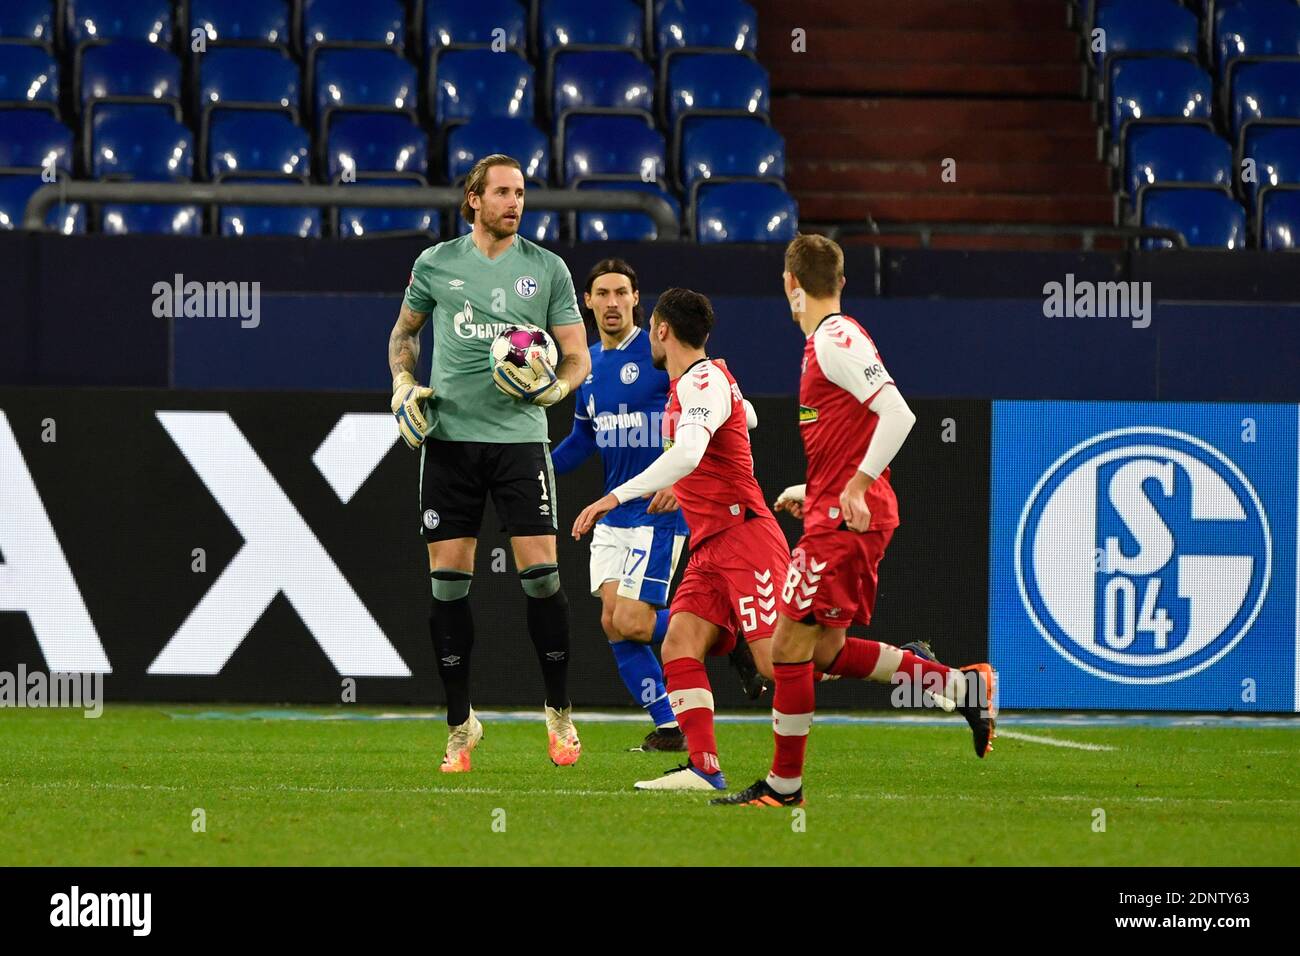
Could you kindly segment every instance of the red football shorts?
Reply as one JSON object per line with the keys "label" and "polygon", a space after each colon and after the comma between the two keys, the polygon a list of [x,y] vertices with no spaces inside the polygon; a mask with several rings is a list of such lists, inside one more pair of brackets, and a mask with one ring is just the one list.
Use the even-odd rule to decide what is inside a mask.
{"label": "red football shorts", "polygon": [[779,609],[783,615],[800,622],[813,615],[818,624],[833,628],[844,628],[853,623],[869,625],[877,594],[878,567],[895,529],[887,528],[863,533],[829,529],[805,534],[795,546],[783,584]]}
{"label": "red football shorts", "polygon": [[748,642],[771,638],[777,621],[777,597],[790,556],[787,540],[774,518],[752,518],[713,536],[691,553],[683,578],[672,599],[670,613],[688,612],[718,626],[722,634],[709,653],[716,655],[729,653],[735,646],[737,635],[743,633]]}

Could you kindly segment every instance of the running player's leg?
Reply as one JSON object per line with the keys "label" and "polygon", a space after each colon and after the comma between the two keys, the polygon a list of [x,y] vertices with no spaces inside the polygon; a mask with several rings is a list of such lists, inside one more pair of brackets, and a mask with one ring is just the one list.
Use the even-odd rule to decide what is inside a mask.
{"label": "running player's leg", "polygon": [[[657,658],[649,647],[631,640],[618,627],[628,627],[626,610],[616,617],[616,609],[626,601],[619,597],[620,583],[628,551],[626,538],[631,529],[617,528],[602,523],[594,526],[590,553],[591,593],[601,599],[601,624],[619,674],[633,700],[650,714],[651,705],[663,694],[662,672]],[[675,724],[665,698],[659,708],[661,717],[665,714],[675,728]]]}
{"label": "running player's leg", "polygon": [[889,643],[846,636],[847,623],[870,624],[876,598],[879,566],[892,535],[891,529],[860,534],[836,531],[805,536],[796,548],[782,596],[785,615],[811,617],[827,631],[816,647],[815,666],[830,676],[890,683],[906,679],[950,702],[971,726],[976,754],[983,758],[995,733],[993,698],[995,691],[993,673],[985,664],[963,670]]}
{"label": "running player's leg", "polygon": [[754,643],[755,660],[768,659],[774,682],[772,721],[774,741],[774,757],[769,774],[744,790],[711,802],[721,805],[799,806],[803,804],[802,775],[808,735],[811,728],[815,706],[814,659],[820,638],[826,637],[826,629],[814,623],[798,622],[781,613],[772,639]]}
{"label": "running player's leg", "polygon": [[662,669],[651,645],[657,637],[662,641],[667,628],[668,611],[656,609],[667,603],[668,588],[680,550],[680,536],[674,536],[674,526],[662,522],[608,530],[620,543],[616,592],[611,617],[612,630],[611,649],[618,663],[620,673],[638,701],[650,714],[657,729],[644,740],[642,749],[676,751],[684,750],[685,742],[668,702]]}
{"label": "running player's leg", "polygon": [[655,727],[637,749],[679,751],[685,743],[668,701],[661,665],[649,642],[656,615],[655,609],[647,603],[620,596],[618,580],[604,581],[600,590],[602,602],[602,625],[620,676],[633,700],[648,713]]}
{"label": "running player's leg", "polygon": [[697,592],[689,575],[678,592],[662,651],[668,693],[673,712],[686,738],[689,757],[686,763],[654,779],[637,782],[634,787],[643,790],[722,790],[727,786],[721,773],[714,727],[714,700],[703,660],[721,644],[728,645],[735,637],[729,633],[724,637],[718,625],[689,611],[676,609],[680,600]]}

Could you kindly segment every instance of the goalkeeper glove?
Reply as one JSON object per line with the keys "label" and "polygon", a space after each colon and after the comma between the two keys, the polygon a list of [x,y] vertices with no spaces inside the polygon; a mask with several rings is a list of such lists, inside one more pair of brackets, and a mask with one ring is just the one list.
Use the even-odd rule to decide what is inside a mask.
{"label": "goalkeeper glove", "polygon": [[545,407],[557,403],[569,394],[570,387],[567,381],[557,378],[555,372],[544,359],[534,357],[528,363],[527,372],[505,361],[494,369],[493,380],[499,390],[511,397]]}
{"label": "goalkeeper glove", "polygon": [[434,389],[420,386],[410,372],[402,372],[393,379],[393,391],[390,407],[397,420],[399,434],[410,449],[419,449],[431,429],[425,414],[424,401],[434,396]]}
{"label": "goalkeeper glove", "polygon": [[533,404],[545,407],[555,404],[564,399],[570,393],[570,386],[568,382],[557,377],[555,371],[544,359],[535,357],[530,363],[541,379],[549,378],[551,384],[534,392],[529,399]]}

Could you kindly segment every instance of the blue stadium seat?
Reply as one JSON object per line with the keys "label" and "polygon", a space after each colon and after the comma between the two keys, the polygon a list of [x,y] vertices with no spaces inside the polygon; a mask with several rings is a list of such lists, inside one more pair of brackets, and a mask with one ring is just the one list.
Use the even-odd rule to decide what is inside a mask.
{"label": "blue stadium seat", "polygon": [[288,236],[302,238],[320,238],[322,234],[322,218],[319,210],[311,207],[223,206],[220,211],[218,227],[219,234],[224,237],[268,236]]}
{"label": "blue stadium seat", "polygon": [[1261,191],[1260,238],[1260,247],[1267,250],[1300,250],[1300,190],[1270,188]]}
{"label": "blue stadium seat", "polygon": [[694,218],[696,239],[701,243],[736,242],[788,242],[796,236],[798,225],[798,209],[796,201],[779,186],[767,183],[740,183],[702,184],[698,192]]}
{"label": "blue stadium seat", "polygon": [[686,47],[712,47],[753,52],[757,50],[757,17],[753,8],[742,0],[656,0],[656,50],[660,57],[671,50]]}
{"label": "blue stadium seat", "polygon": [[[602,210],[597,212],[581,212],[577,214],[576,225],[579,241],[585,242],[602,241],[646,241],[658,239],[658,232],[654,220],[647,214],[639,212],[613,211]],[[587,182],[580,184],[579,189],[604,191],[617,190],[632,190],[646,192],[664,199],[672,208],[679,223],[681,216],[680,205],[676,198],[654,184],[635,180],[623,182]]]}
{"label": "blue stadium seat", "polygon": [[405,29],[404,3],[399,0],[368,0],[360,4],[355,0],[304,0],[302,14],[303,50],[323,44],[338,45],[378,45],[402,49],[404,45]]}
{"label": "blue stadium seat", "polygon": [[[18,175],[0,175],[0,230],[12,230],[21,228],[27,203],[33,193],[46,184],[39,174],[30,174]],[[52,208],[46,218],[46,225],[63,234],[85,233],[85,208],[80,204],[60,204]]]}
{"label": "blue stadium seat", "polygon": [[1109,131],[1113,143],[1120,134],[1125,121],[1132,119],[1174,118],[1189,119],[1207,119],[1211,116],[1212,96],[1212,81],[1208,74],[1193,62],[1179,58],[1122,58],[1111,63],[1109,87]]}
{"label": "blue stadium seat", "polygon": [[534,70],[525,60],[511,53],[495,53],[488,50],[452,50],[444,53],[438,59],[436,75],[430,74],[436,90],[433,96],[435,124],[440,125],[483,117],[506,117],[530,119],[534,116]]}
{"label": "blue stadium seat", "polygon": [[[554,242],[559,240],[559,215],[553,211],[545,210],[526,210],[522,218],[518,232],[522,236],[534,242]],[[457,214],[458,235],[467,235],[471,230],[471,225]]]}
{"label": "blue stadium seat", "polygon": [[1105,30],[1105,52],[1094,52],[1095,63],[1100,66],[1106,57],[1125,53],[1162,52],[1196,55],[1198,51],[1200,24],[1198,17],[1174,0],[1117,0],[1100,7],[1096,13],[1095,27]]}
{"label": "blue stadium seat", "polygon": [[1231,146],[1207,125],[1194,123],[1164,124],[1135,122],[1129,128],[1126,140],[1124,159],[1124,189],[1131,201],[1135,201],[1140,187],[1160,182],[1196,182],[1230,186],[1233,182],[1233,158]]}
{"label": "blue stadium seat", "polygon": [[505,153],[519,160],[526,180],[545,180],[548,176],[551,158],[548,137],[527,120],[488,118],[468,122],[452,128],[447,136],[447,178],[454,182],[465,176],[479,159],[495,153]]}
{"label": "blue stadium seat", "polygon": [[1221,74],[1233,59],[1244,56],[1300,56],[1300,7],[1292,0],[1237,0],[1233,4],[1221,7],[1215,11],[1214,38],[1214,52],[1217,66]]}
{"label": "blue stadium seat", "polygon": [[244,175],[272,173],[279,176],[307,179],[311,172],[311,143],[309,135],[284,113],[263,111],[249,112],[223,109],[212,117],[204,162],[205,173],[212,181],[219,181],[234,174]]}
{"label": "blue stadium seat", "polygon": [[291,20],[290,3],[285,0],[190,0],[190,23],[186,35],[192,35],[189,30],[202,29],[209,43],[239,43],[273,45],[288,48],[291,42]]}
{"label": "blue stadium seat", "polygon": [[313,81],[313,105],[318,131],[323,132],[331,114],[339,110],[382,110],[407,112],[414,118],[417,105],[418,78],[416,68],[396,51],[373,49],[327,49],[319,52],[314,58]]}
{"label": "blue stadium seat", "polygon": [[754,60],[740,54],[684,54],[672,58],[667,66],[666,79],[667,120],[673,124],[687,111],[729,111],[765,116],[769,110],[770,90],[767,71]]}
{"label": "blue stadium seat", "polygon": [[136,107],[106,108],[97,111],[92,125],[90,174],[93,179],[133,180],[154,182],[187,181],[193,179],[194,153],[193,138],[188,128],[162,110]]}
{"label": "blue stadium seat", "polygon": [[48,45],[54,41],[54,0],[5,0],[0,6],[0,39],[33,41]]}
{"label": "blue stadium seat", "polygon": [[689,121],[684,127],[680,160],[681,178],[684,187],[689,190],[696,183],[720,177],[784,178],[785,173],[785,143],[782,135],[760,120],[739,118],[703,118]]}
{"label": "blue stadium seat", "polygon": [[421,127],[404,115],[376,113],[345,113],[332,121],[326,140],[326,168],[330,182],[338,182],[346,170],[354,170],[359,180],[364,173],[400,174],[414,181],[427,182],[428,168],[428,137]]}
{"label": "blue stadium seat", "polygon": [[[25,206],[32,193],[46,183],[42,176],[44,169],[50,165],[65,177],[71,174],[73,166],[73,138],[70,130],[48,112],[16,109],[0,111],[0,229],[15,229],[21,226]],[[47,216],[47,224],[61,232],[84,232],[84,207],[75,204],[53,208]]]}
{"label": "blue stadium seat", "polygon": [[[264,236],[287,236],[303,238],[320,238],[323,230],[323,219],[320,208],[304,206],[285,207],[271,206],[228,206],[220,207],[217,219],[217,230],[219,235],[229,237]],[[230,177],[224,181],[230,183],[245,183],[291,185],[299,181],[280,178]]]}
{"label": "blue stadium seat", "polygon": [[604,45],[635,49],[643,48],[644,15],[640,4],[625,0],[541,0],[539,15],[539,40],[542,53],[548,56],[555,48],[573,45]]}
{"label": "blue stadium seat", "polygon": [[297,117],[301,99],[300,70],[284,49],[221,46],[211,49],[200,57],[197,88],[200,112],[226,107],[247,108],[251,105],[280,108]]}
{"label": "blue stadium seat", "polygon": [[51,111],[57,110],[59,83],[59,66],[53,56],[42,47],[28,43],[5,43],[0,43],[0,106],[19,105],[43,107]]}
{"label": "blue stadium seat", "polygon": [[596,176],[636,176],[647,182],[662,179],[665,169],[665,144],[662,134],[638,117],[612,115],[604,116],[577,115],[569,119],[565,128],[562,160],[564,185],[573,185],[576,180]]}
{"label": "blue stadium seat", "polygon": [[425,50],[445,48],[451,46],[487,46],[495,40],[494,31],[499,29],[504,31],[503,37],[506,48],[523,50],[526,46],[527,26],[525,8],[516,0],[474,0],[468,3],[463,0],[424,0],[423,21],[422,30]]}
{"label": "blue stadium seat", "polygon": [[625,109],[652,112],[654,102],[655,78],[654,69],[634,55],[624,51],[561,51],[554,58],[551,79],[552,92],[551,103],[553,115],[559,117],[569,110],[594,109]]}
{"label": "blue stadium seat", "polygon": [[0,110],[0,168],[19,168],[33,170],[50,166],[71,173],[73,166],[73,135],[65,125],[52,115],[43,111],[17,109],[13,110]]}
{"label": "blue stadium seat", "polygon": [[66,19],[66,34],[69,46],[73,48],[87,42],[109,40],[133,40],[169,47],[173,38],[172,18],[172,3],[168,0],[67,0]]}
{"label": "blue stadium seat", "polygon": [[122,40],[100,45],[86,46],[80,55],[80,73],[79,92],[82,109],[92,108],[95,100],[119,98],[151,99],[175,104],[178,108],[181,91],[181,73],[179,61],[169,51],[141,41]]}
{"label": "blue stadium seat", "polygon": [[1286,184],[1300,184],[1300,125],[1273,125],[1266,123],[1248,123],[1242,132],[1242,158],[1253,158],[1256,165],[1256,182],[1243,182],[1249,209],[1254,209],[1258,193],[1268,186]]}
{"label": "blue stadium seat", "polygon": [[187,236],[201,236],[203,223],[202,212],[197,205],[163,205],[135,204],[131,205],[105,205],[101,212],[101,232],[110,235],[145,234]]}
{"label": "blue stadium seat", "polygon": [[[441,219],[437,210],[420,208],[344,207],[339,210],[338,234],[340,238],[361,238],[378,235],[400,233],[422,233],[436,236],[441,230]],[[410,188],[414,182],[389,179],[369,180],[359,176],[358,183],[368,186],[382,186],[394,188]]]}
{"label": "blue stadium seat", "polygon": [[1246,122],[1253,120],[1300,120],[1300,59],[1259,62],[1238,62],[1233,64],[1230,73],[1232,134],[1236,137]]}
{"label": "blue stadium seat", "polygon": [[[1182,233],[1190,247],[1237,249],[1244,248],[1246,240],[1246,217],[1243,208],[1234,200],[1226,189],[1159,186],[1144,190],[1140,204],[1140,223],[1145,226],[1174,229]],[[1148,249],[1171,248],[1172,242],[1160,239],[1145,239],[1142,246]]]}

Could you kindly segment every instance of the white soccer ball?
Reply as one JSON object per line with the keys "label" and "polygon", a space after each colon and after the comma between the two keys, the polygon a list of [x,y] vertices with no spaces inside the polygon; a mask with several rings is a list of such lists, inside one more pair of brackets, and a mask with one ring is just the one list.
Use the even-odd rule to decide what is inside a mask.
{"label": "white soccer ball", "polygon": [[493,378],[499,389],[515,398],[549,385],[554,379],[538,375],[531,364],[534,359],[540,359],[553,371],[559,360],[558,351],[552,338],[545,330],[534,326],[520,325],[508,327],[494,338],[491,347],[491,355]]}

